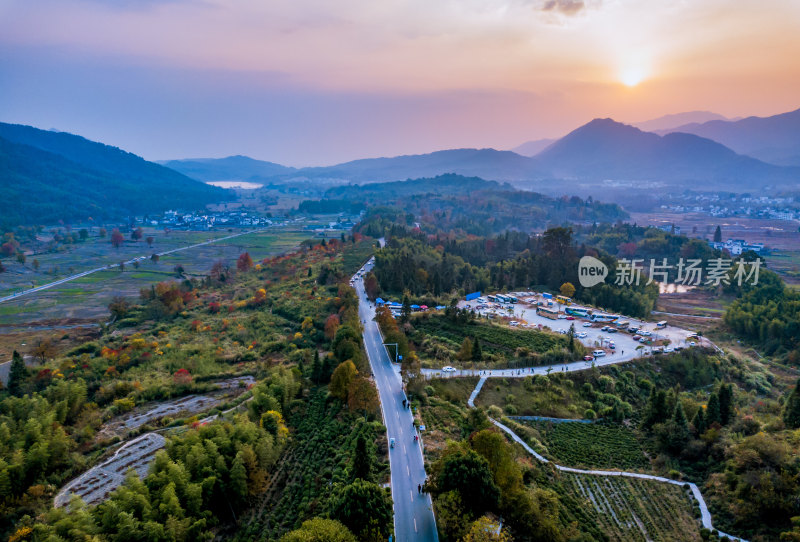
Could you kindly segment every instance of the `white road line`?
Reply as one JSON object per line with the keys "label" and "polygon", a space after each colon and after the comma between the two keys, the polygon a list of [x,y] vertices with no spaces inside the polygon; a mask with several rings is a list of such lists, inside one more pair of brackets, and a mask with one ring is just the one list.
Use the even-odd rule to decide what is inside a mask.
{"label": "white road line", "polygon": [[407,472],[410,478],[410,472],[408,464],[407,466]]}
{"label": "white road line", "polygon": [[416,518],[414,516],[414,526],[415,532],[419,532],[417,530]]}
{"label": "white road line", "polygon": [[413,501],[413,490],[410,490],[410,499],[412,503]]}

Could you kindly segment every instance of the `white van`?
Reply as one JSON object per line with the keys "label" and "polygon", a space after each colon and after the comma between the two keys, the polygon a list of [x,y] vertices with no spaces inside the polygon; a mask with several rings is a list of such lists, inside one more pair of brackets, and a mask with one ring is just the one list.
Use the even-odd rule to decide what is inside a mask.
{"label": "white van", "polygon": [[595,358],[604,356],[606,355],[605,351],[599,349],[593,351],[593,355]]}

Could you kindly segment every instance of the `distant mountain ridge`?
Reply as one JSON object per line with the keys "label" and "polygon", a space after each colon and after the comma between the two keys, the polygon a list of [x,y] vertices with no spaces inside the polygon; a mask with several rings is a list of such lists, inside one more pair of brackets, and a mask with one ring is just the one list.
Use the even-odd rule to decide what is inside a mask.
{"label": "distant mountain ridge", "polygon": [[285,175],[296,171],[296,168],[285,166],[272,162],[254,159],[246,156],[238,155],[217,159],[203,158],[163,161],[159,163],[192,178],[205,182],[237,180],[246,181],[256,181],[268,179],[277,175]]}
{"label": "distant mountain ridge", "polygon": [[712,186],[734,188],[758,188],[768,184],[788,184],[800,180],[800,169],[779,167],[739,154],[719,143],[693,134],[671,133],[662,136],[608,119],[595,119],[559,140],[534,158],[541,168],[548,169],[555,178],[638,180],[650,180],[677,183],[705,182]]}
{"label": "distant mountain ridge", "polygon": [[738,152],[773,164],[787,166],[800,166],[800,109],[793,111],[767,117],[749,117],[734,121],[713,120],[708,122],[687,124],[656,133],[680,132],[693,134],[714,140]]}
{"label": "distant mountain ridge", "polygon": [[645,131],[671,130],[683,125],[694,123],[701,123],[718,120],[719,121],[727,121],[731,120],[719,114],[707,111],[690,111],[674,114],[668,114],[657,118],[635,123],[631,123],[631,125]]}
{"label": "distant mountain ridge", "polygon": [[555,138],[545,138],[541,139],[528,141],[518,146],[511,149],[511,151],[524,156],[533,157],[557,141]]}
{"label": "distant mountain ridge", "polygon": [[29,126],[0,123],[0,173],[6,201],[0,221],[5,228],[21,224],[51,224],[60,221],[84,221],[91,217],[97,220],[108,219],[123,220],[132,214],[154,213],[171,208],[193,209],[203,207],[207,204],[226,200],[230,197],[226,191],[198,182],[172,170],[117,148],[91,141],[73,134],[40,130]]}

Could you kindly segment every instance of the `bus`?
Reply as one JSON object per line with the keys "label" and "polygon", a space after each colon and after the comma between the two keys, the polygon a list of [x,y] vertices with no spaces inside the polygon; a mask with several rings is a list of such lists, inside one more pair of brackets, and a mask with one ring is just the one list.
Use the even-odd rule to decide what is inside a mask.
{"label": "bus", "polygon": [[487,299],[491,302],[496,302],[498,301],[496,296],[492,295],[487,295]]}
{"label": "bus", "polygon": [[618,316],[600,313],[593,313],[590,318],[592,322],[597,322],[610,323],[616,321],[618,318]]}
{"label": "bus", "polygon": [[569,305],[571,302],[571,298],[561,295],[557,295],[556,297],[556,301],[560,304],[565,305]]}
{"label": "bus", "polygon": [[505,295],[500,294],[496,294],[496,296],[495,296],[499,302],[504,303],[509,303],[511,302],[509,297]]}
{"label": "bus", "polygon": [[550,319],[557,320],[559,314],[557,310],[552,309],[542,306],[538,306],[536,309],[536,314]]}
{"label": "bus", "polygon": [[578,317],[583,318],[588,318],[591,312],[589,308],[575,306],[565,307],[565,313],[569,315]]}
{"label": "bus", "polygon": [[505,297],[507,298],[509,303],[515,304],[518,303],[518,298],[514,296],[513,296],[510,295]]}
{"label": "bus", "polygon": [[667,327],[667,321],[659,321],[656,325],[657,328],[662,329]]}
{"label": "bus", "polygon": [[626,320],[620,320],[622,321],[617,321],[615,325],[620,329],[626,329],[630,326],[630,322]]}

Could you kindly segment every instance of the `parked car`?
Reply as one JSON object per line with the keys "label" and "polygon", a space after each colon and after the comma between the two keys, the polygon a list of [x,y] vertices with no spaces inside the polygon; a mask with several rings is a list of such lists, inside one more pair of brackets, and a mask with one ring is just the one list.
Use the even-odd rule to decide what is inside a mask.
{"label": "parked car", "polygon": [[580,332],[575,335],[579,338],[585,338],[589,335],[585,332]]}
{"label": "parked car", "polygon": [[571,316],[566,316],[565,320],[575,320],[575,318],[574,317],[570,315]]}
{"label": "parked car", "polygon": [[675,350],[671,347],[665,347],[663,350],[664,353],[670,353],[674,351]]}
{"label": "parked car", "polygon": [[558,319],[567,319],[567,316],[563,314],[558,314]]}
{"label": "parked car", "polygon": [[639,341],[642,337],[639,335],[635,335],[631,338],[635,341]]}
{"label": "parked car", "polygon": [[443,373],[444,372],[455,372],[456,370],[457,369],[451,366],[446,366],[442,368]]}
{"label": "parked car", "polygon": [[640,332],[640,335],[647,337],[651,336],[652,334],[652,332],[645,330],[644,330]]}
{"label": "parked car", "polygon": [[593,354],[595,358],[604,356],[606,355],[605,351],[597,349],[599,350],[593,350]]}
{"label": "parked car", "polygon": [[603,326],[602,328],[601,326],[601,331],[608,331],[609,329],[609,327],[607,326]]}
{"label": "parked car", "polygon": [[593,361],[594,359],[594,357],[590,355],[585,355],[587,356],[584,356],[583,360],[588,362],[589,361]]}
{"label": "parked car", "polygon": [[612,340],[612,342],[609,342],[608,347],[613,350],[616,348],[615,344]]}
{"label": "parked car", "polygon": [[592,326],[591,322],[585,322],[583,325],[583,327],[589,328],[587,327],[592,327]]}
{"label": "parked car", "polygon": [[609,333],[616,333],[619,331],[615,328],[611,327],[606,331]]}

